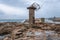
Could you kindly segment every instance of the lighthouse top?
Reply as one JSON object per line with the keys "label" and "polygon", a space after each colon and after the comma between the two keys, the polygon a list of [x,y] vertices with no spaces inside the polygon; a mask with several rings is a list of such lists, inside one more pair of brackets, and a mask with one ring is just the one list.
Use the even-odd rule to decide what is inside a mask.
{"label": "lighthouse top", "polygon": [[33,10],[37,9],[36,10],[40,9],[40,8],[39,4],[35,3],[34,3],[29,7],[26,8],[29,9],[35,9]]}
{"label": "lighthouse top", "polygon": [[31,7],[27,7],[27,9],[37,9],[33,6],[29,6]]}

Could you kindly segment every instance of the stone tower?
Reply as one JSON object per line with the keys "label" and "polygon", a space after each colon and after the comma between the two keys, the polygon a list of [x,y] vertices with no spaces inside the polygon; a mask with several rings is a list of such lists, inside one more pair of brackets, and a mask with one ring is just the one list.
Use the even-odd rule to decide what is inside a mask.
{"label": "stone tower", "polygon": [[32,27],[34,25],[35,21],[35,9],[37,9],[33,6],[31,6],[26,9],[29,9],[29,27]]}

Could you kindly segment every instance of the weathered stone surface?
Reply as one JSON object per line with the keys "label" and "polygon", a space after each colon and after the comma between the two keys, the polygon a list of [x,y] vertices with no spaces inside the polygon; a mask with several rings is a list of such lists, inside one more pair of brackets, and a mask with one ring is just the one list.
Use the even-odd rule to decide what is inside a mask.
{"label": "weathered stone surface", "polygon": [[[41,35],[39,35],[40,34],[40,32],[43,32],[42,34],[46,34],[44,32],[45,31],[45,27],[48,29],[47,29],[52,31],[51,29],[53,29],[53,30],[58,32],[57,30],[59,29],[60,32],[60,29],[59,29],[60,28],[59,25],[52,25],[52,24],[40,23],[40,24],[37,24],[37,26],[34,26],[34,27],[29,27],[25,25],[20,23],[2,23],[2,25],[0,25],[0,34],[6,34],[9,33],[10,34],[10,37],[7,36],[10,39],[11,38],[12,39],[13,38],[13,40],[21,40],[21,39],[24,39],[24,40],[41,40],[44,39],[44,38],[47,39],[48,37],[46,37],[46,35],[43,36],[43,38],[41,37]],[[55,36],[51,38],[55,38]],[[44,30],[42,28],[44,28]],[[48,29],[49,27],[50,29]],[[44,27],[44,26],[46,26]],[[37,34],[37,33],[39,33]],[[11,35],[11,34],[13,34]],[[37,26],[38,26],[38,27]],[[42,27],[41,27],[42,26]],[[56,29],[56,30],[55,29]],[[50,36],[51,37],[51,36]],[[42,38],[42,39],[41,39]],[[59,39],[59,38],[58,39]]]}

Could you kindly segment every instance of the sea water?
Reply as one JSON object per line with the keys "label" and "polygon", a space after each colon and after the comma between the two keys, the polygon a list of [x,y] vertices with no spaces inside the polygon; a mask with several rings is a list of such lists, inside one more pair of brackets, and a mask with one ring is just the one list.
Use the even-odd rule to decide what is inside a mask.
{"label": "sea water", "polygon": [[25,19],[0,19],[0,22],[20,22],[24,20]]}

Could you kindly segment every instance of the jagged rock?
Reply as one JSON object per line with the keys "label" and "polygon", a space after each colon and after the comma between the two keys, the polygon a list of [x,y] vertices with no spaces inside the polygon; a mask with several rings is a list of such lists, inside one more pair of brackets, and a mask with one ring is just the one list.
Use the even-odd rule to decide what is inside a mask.
{"label": "jagged rock", "polygon": [[[41,25],[44,25],[41,27],[40,26],[33,26],[33,27],[29,27],[22,24],[19,24],[19,23],[2,23],[2,25],[0,25],[1,27],[0,27],[0,34],[8,34],[8,33],[13,35],[11,35],[10,37],[8,37],[10,39],[11,36],[11,40],[13,38],[13,40],[15,39],[23,39],[23,38],[27,40],[29,39],[30,40],[30,39],[33,40],[33,35],[30,35],[30,36],[25,35],[28,33],[28,31],[31,32],[33,31],[33,33],[37,31],[40,30],[40,31],[43,30],[44,31],[43,29],[45,25],[46,26],[48,30],[50,29],[51,30],[53,29],[55,31],[59,30],[60,31],[60,27],[56,25],[54,25],[53,26],[51,24],[49,25],[49,24],[41,24]],[[48,29],[48,28],[50,28]],[[57,29],[55,30],[55,29]],[[35,37],[35,35],[34,36]],[[55,28],[56,27],[56,28]],[[30,37],[31,36],[31,37]],[[37,36],[38,37],[38,36]],[[31,38],[32,38],[32,39]],[[34,40],[35,40],[35,39]]]}

